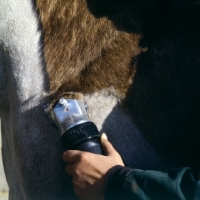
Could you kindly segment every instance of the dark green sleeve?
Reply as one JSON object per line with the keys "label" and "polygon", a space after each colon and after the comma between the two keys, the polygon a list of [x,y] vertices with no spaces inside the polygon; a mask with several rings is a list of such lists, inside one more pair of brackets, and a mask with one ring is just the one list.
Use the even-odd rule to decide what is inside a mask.
{"label": "dark green sleeve", "polygon": [[107,177],[105,187],[105,200],[117,200],[119,199],[126,200],[130,199],[135,200],[200,200],[200,169],[196,170],[188,168],[184,168],[176,169],[166,172],[152,171],[148,171],[133,169],[128,168],[119,166],[115,166],[107,172]]}

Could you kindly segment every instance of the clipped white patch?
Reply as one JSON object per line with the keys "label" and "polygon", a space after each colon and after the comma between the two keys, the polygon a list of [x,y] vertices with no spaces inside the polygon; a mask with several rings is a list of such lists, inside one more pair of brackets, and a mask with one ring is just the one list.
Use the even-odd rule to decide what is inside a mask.
{"label": "clipped white patch", "polygon": [[38,28],[38,18],[32,4],[30,0],[2,0],[0,3],[0,39],[4,44],[4,48],[6,48],[9,54],[11,61],[11,65],[7,66],[8,76],[11,75],[13,82],[10,84],[16,84],[16,90],[18,97],[21,102],[32,99],[36,101],[36,97],[41,94],[41,88],[43,88],[44,74],[40,57],[40,50],[39,42],[41,34]]}

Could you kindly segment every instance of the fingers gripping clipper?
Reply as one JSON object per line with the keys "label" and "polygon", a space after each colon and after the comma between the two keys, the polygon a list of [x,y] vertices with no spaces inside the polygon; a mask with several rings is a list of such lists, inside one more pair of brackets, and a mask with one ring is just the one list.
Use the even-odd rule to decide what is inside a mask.
{"label": "fingers gripping clipper", "polygon": [[66,150],[79,150],[91,152],[97,154],[102,154],[102,150],[100,144],[100,133],[97,128],[95,124],[88,118],[85,105],[83,99],[73,99],[61,98],[52,105],[45,105],[44,108],[51,121],[57,126],[60,132],[61,136],[61,141],[63,145]]}

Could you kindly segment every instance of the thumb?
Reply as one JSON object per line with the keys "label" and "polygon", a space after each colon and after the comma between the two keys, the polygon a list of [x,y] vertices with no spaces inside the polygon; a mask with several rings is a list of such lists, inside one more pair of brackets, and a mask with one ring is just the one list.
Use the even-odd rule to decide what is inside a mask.
{"label": "thumb", "polygon": [[105,133],[104,132],[101,136],[101,144],[103,149],[106,156],[111,155],[115,153],[116,153],[116,151],[110,142],[109,142]]}

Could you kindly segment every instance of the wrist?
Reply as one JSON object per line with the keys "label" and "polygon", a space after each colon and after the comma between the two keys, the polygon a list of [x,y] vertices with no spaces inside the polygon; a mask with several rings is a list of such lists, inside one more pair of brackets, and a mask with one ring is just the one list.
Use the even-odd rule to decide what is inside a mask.
{"label": "wrist", "polygon": [[123,166],[118,165],[113,167],[107,172],[106,177],[106,179],[104,189],[104,198],[105,200],[109,200],[116,199],[114,200],[120,199],[124,199],[125,195],[125,189],[124,187],[125,181],[127,174],[131,169],[127,167],[123,167]]}

